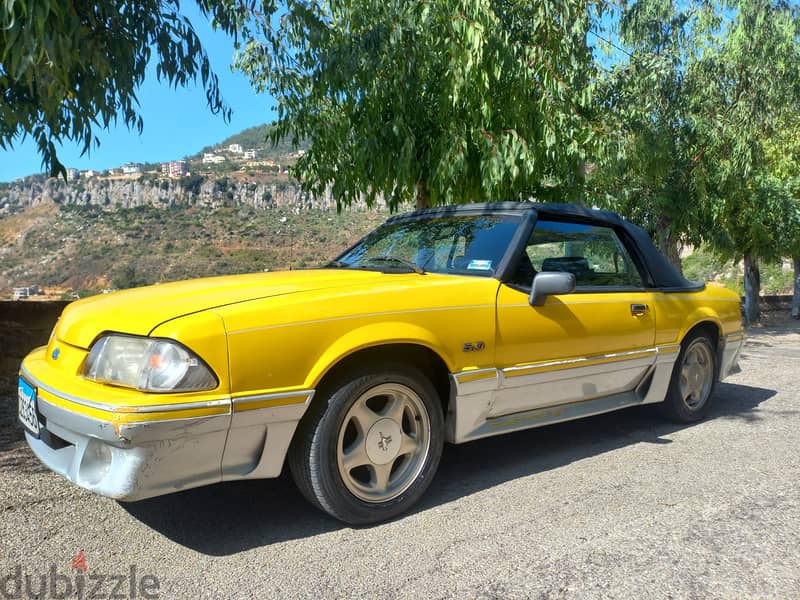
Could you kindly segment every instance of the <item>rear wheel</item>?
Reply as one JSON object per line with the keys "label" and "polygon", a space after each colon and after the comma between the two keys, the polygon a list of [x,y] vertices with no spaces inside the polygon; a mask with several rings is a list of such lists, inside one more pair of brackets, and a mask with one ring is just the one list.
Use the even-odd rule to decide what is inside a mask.
{"label": "rear wheel", "polygon": [[674,420],[685,423],[698,421],[706,415],[710,407],[717,375],[716,355],[713,343],[708,334],[701,332],[688,336],[683,343],[672,376],[667,396],[662,406],[664,414]]}
{"label": "rear wheel", "polygon": [[367,524],[391,518],[409,509],[426,490],[438,466],[443,445],[441,404],[432,383],[417,368],[385,364],[354,373],[345,378],[326,395],[317,399],[301,424],[289,453],[289,466],[299,489],[311,502],[338,519],[353,524]]}

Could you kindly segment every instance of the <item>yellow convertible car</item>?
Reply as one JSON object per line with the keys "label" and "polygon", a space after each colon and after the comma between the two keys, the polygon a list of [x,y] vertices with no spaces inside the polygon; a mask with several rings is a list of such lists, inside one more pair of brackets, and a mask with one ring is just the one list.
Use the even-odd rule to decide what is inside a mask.
{"label": "yellow convertible car", "polygon": [[31,449],[46,466],[86,489],[121,500],[136,500],[221,481],[277,477],[286,462],[300,490],[311,503],[344,522],[359,524],[386,520],[410,508],[424,492],[437,470],[444,442],[456,443],[656,402],[669,417],[685,422],[701,419],[708,411],[716,381],[735,371],[743,338],[738,297],[733,292],[685,280],[659,253],[643,230],[612,213],[561,204],[499,203],[428,209],[394,217],[321,269],[220,277],[146,287],[81,300],[66,307],[47,346],[34,350],[22,363],[19,380],[19,417]]}

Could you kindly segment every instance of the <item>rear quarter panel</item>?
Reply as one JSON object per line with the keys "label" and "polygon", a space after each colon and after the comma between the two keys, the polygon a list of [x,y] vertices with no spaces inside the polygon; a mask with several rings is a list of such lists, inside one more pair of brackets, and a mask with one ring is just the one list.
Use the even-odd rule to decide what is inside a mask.
{"label": "rear quarter panel", "polygon": [[704,321],[716,324],[722,336],[743,330],[739,296],[727,289],[708,284],[704,290],[696,292],[658,293],[656,297],[656,345],[680,343],[688,332],[695,326]]}

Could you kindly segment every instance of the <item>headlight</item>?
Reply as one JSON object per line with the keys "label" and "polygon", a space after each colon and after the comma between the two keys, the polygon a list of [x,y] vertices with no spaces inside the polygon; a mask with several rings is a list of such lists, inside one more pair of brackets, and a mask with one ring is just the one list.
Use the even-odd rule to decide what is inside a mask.
{"label": "headlight", "polygon": [[198,357],[176,342],[160,339],[122,335],[109,335],[101,338],[93,345],[85,366],[84,375],[89,379],[151,392],[186,391],[210,390],[217,386],[217,380],[211,371]]}

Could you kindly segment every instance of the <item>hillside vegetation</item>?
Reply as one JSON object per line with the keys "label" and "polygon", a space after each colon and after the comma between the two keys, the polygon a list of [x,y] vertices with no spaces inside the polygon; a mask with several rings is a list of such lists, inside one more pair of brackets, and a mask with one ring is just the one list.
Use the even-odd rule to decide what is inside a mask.
{"label": "hillside vegetation", "polygon": [[274,145],[266,139],[273,128],[273,125],[263,124],[245,129],[225,139],[217,144],[204,148],[192,158],[200,157],[203,153],[226,148],[230,145],[235,144],[241,145],[243,150],[257,150],[260,158],[274,161],[279,163],[283,163],[298,150],[304,150],[308,148],[308,141],[301,141],[296,149],[289,139],[284,139]]}
{"label": "hillside vegetation", "polygon": [[[744,286],[742,265],[732,260],[722,259],[707,246],[703,244],[682,261],[683,273],[688,279],[712,282],[722,285],[736,292],[740,295],[744,295]],[[781,294],[791,294],[794,280],[794,274],[792,270],[785,267],[782,260],[765,261],[760,265],[761,281],[761,292],[766,295]]]}
{"label": "hillside vegetation", "polygon": [[122,288],[213,275],[308,267],[323,264],[384,220],[387,215],[377,211],[340,213],[313,209],[305,211],[286,209],[257,210],[249,207],[202,209],[196,207],[158,208],[143,206],[130,209],[105,210],[95,206],[60,206],[44,204],[0,220],[0,232],[4,243],[0,251],[0,295],[9,296],[11,287],[35,284],[73,289],[83,296],[110,287]]}

